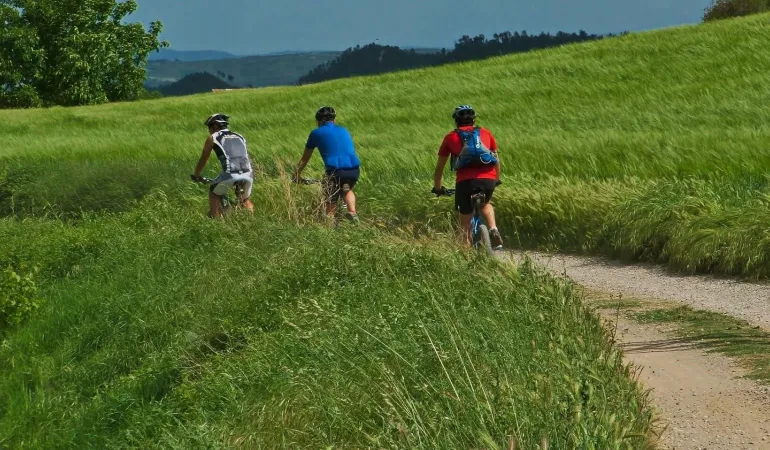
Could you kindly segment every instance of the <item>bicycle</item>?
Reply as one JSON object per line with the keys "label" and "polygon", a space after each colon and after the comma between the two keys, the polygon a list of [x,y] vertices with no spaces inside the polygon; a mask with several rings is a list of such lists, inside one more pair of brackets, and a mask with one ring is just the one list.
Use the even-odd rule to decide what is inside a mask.
{"label": "bicycle", "polygon": [[[234,183],[233,188],[235,195],[235,201],[230,196],[230,191],[223,195],[218,195],[223,214],[223,216],[229,214],[233,208],[238,209],[242,208],[245,205],[243,200],[246,193],[246,182],[241,181]],[[215,180],[205,177],[196,177],[191,174],[191,180],[197,183],[210,185],[214,183]]]}
{"label": "bicycle", "polygon": [[[338,203],[342,202],[342,207],[337,210],[338,211],[335,215],[334,220],[334,228],[338,227],[340,223],[340,217],[344,217],[347,211],[347,204],[341,200],[344,195],[350,190],[349,184],[343,184],[342,188],[341,186],[342,194]],[[321,184],[323,180],[316,179],[298,178],[292,177],[292,182],[297,184],[306,185],[312,185]]]}
{"label": "bicycle", "polygon": [[[491,256],[495,254],[491,244],[490,232],[488,226],[484,223],[481,211],[485,204],[485,193],[479,190],[475,190],[471,196],[471,201],[473,208],[471,218],[471,231],[473,247],[478,250],[484,249]],[[436,192],[435,187],[432,192],[438,197],[445,196],[453,196],[455,193],[455,189],[447,189],[442,187],[442,191]]]}

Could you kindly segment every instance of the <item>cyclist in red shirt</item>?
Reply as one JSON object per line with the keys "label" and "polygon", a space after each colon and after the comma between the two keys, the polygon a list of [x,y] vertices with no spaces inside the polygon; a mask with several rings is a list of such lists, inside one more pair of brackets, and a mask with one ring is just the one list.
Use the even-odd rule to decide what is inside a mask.
{"label": "cyclist in red shirt", "polygon": [[453,115],[457,128],[445,137],[438,153],[438,159],[434,174],[434,187],[432,192],[438,195],[445,194],[446,190],[442,185],[443,172],[447,162],[451,157],[453,168],[456,172],[455,205],[460,215],[460,220],[467,244],[471,242],[471,215],[473,210],[471,200],[472,193],[485,192],[485,205],[482,211],[490,230],[490,237],[493,249],[502,249],[503,241],[496,224],[493,206],[489,203],[492,198],[496,186],[500,184],[500,167],[497,143],[491,132],[485,128],[475,126],[476,114],[470,105],[461,105],[454,109]]}

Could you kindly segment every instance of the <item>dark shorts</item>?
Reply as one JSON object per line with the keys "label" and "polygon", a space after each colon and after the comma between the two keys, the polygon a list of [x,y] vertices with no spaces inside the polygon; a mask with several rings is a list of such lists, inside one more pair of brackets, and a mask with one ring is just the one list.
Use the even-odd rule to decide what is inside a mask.
{"label": "dark shorts", "polygon": [[465,215],[472,214],[473,210],[473,206],[471,200],[471,196],[477,192],[483,192],[485,196],[485,204],[489,203],[492,198],[496,185],[496,180],[486,179],[473,179],[457,183],[455,189],[455,207],[460,213]]}
{"label": "dark shorts", "polygon": [[360,171],[359,167],[354,169],[347,169],[327,170],[323,180],[323,189],[324,197],[328,203],[336,203],[342,194],[343,185],[347,184],[349,189],[352,190],[358,181],[360,175]]}

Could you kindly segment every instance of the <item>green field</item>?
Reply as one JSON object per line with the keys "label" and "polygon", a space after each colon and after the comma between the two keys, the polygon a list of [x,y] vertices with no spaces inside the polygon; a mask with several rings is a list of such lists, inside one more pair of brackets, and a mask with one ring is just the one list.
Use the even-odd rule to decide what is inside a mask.
{"label": "green field", "polygon": [[[770,245],[765,224],[769,223],[766,168],[770,165],[770,54],[762,50],[770,30],[763,15],[747,19],[612,38],[606,41],[437,68],[344,80],[298,88],[273,88],[256,91],[80,109],[58,109],[5,113],[5,179],[0,197],[0,211],[20,216],[67,213],[105,208],[118,212],[156,186],[189,192],[185,177],[194,163],[202,141],[200,119],[219,109],[234,115],[234,127],[249,137],[255,157],[271,179],[278,175],[277,164],[295,164],[311,126],[313,110],[327,102],[338,108],[341,122],[351,128],[364,159],[364,180],[360,190],[362,214],[381,221],[430,226],[426,218],[448,214],[448,202],[429,200],[431,170],[441,138],[450,128],[449,113],[458,102],[471,102],[480,113],[480,121],[497,135],[503,157],[505,185],[496,200],[506,241],[524,246],[601,253],[632,259],[650,259],[687,271],[707,271],[765,277],[770,271]],[[92,189],[94,176],[101,178],[100,195],[80,195]],[[41,171],[47,176],[30,190],[25,183]],[[24,164],[9,164],[10,159],[22,157]]]}
{"label": "green field", "polygon": [[207,61],[180,61],[158,60],[148,62],[146,84],[153,87],[174,82],[191,73],[208,72],[216,76],[220,71],[235,78],[231,83],[241,87],[251,86],[255,87],[289,85],[295,84],[299,78],[318,66],[338,56],[340,52],[313,52],[283,55],[262,55]]}
{"label": "green field", "polygon": [[[39,448],[207,447],[376,448],[505,448],[511,440],[532,449],[545,437],[553,448],[642,448],[651,425],[650,409],[593,315],[586,313],[571,287],[525,268],[518,269],[454,250],[452,202],[429,195],[434,157],[456,103],[472,103],[500,143],[505,183],[495,195],[500,227],[509,245],[655,260],[676,269],[766,277],[768,273],[768,184],[764,168],[770,161],[770,55],[764,49],[770,37],[767,15],[703,26],[676,28],[478,62],[290,88],[274,88],[83,108],[1,112],[0,191],[0,260],[24,276],[36,266],[35,284],[41,305],[24,324],[9,329],[0,348],[0,446]],[[364,165],[358,192],[364,227],[331,231],[317,224],[315,189],[290,185],[282,171],[297,162],[318,105],[332,103],[356,139]],[[224,223],[205,220],[205,190],[187,181],[206,135],[200,122],[217,109],[233,115],[233,129],[245,134],[260,172],[255,190],[257,216]],[[19,287],[24,283],[6,272],[4,283]],[[307,173],[318,176],[322,167],[316,158]]]}

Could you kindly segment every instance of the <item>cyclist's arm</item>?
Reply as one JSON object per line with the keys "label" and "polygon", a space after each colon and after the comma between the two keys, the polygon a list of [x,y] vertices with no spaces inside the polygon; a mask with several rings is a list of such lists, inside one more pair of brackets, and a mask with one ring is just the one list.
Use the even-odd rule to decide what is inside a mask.
{"label": "cyclist's arm", "polygon": [[299,179],[302,172],[308,163],[313,153],[313,148],[306,148],[302,157],[299,163],[296,168],[294,175],[295,179]]}
{"label": "cyclist's arm", "polygon": [[198,163],[195,169],[195,176],[200,177],[205,167],[208,160],[213,149],[213,138],[211,135],[206,141],[204,145],[202,153]]}
{"label": "cyclist's arm", "polygon": [[444,169],[447,162],[450,156],[439,156],[438,158],[436,167],[434,173],[434,187],[436,190],[440,190],[442,185],[442,181]]}

